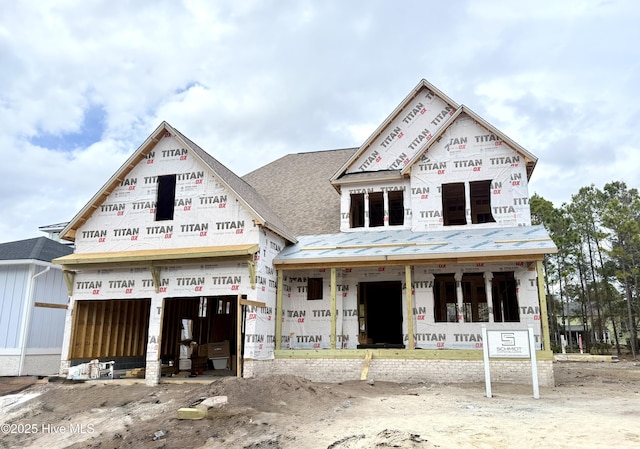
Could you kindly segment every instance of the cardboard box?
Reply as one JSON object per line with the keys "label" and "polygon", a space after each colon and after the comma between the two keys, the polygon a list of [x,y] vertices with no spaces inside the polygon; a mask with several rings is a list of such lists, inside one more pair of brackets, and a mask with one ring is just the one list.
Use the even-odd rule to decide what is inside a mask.
{"label": "cardboard box", "polygon": [[229,341],[225,341],[221,342],[206,343],[207,351],[207,358],[230,357],[230,350]]}
{"label": "cardboard box", "polygon": [[207,367],[207,357],[198,357],[192,356],[191,361],[192,359],[192,368],[195,369],[206,369]]}

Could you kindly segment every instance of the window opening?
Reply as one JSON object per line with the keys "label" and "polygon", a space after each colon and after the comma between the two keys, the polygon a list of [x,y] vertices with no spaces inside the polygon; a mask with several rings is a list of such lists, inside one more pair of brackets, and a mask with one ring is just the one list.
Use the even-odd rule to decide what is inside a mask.
{"label": "window opening", "polygon": [[174,214],[175,193],[176,185],[176,174],[168,175],[158,176],[158,185],[156,205],[155,221],[173,220]]}
{"label": "window opening", "polygon": [[465,206],[465,187],[464,183],[451,183],[442,185],[442,201],[444,226],[454,225],[466,225]]}
{"label": "window opening", "polygon": [[323,278],[308,278],[307,287],[307,300],[319,300],[323,299]]}
{"label": "window opening", "polygon": [[478,181],[470,182],[471,216],[473,224],[495,222],[495,220],[491,212],[491,203],[490,199],[491,187],[491,180],[485,180],[483,181]]}
{"label": "window opening", "polygon": [[463,298],[463,317],[465,322],[489,322],[489,312],[486,295],[485,282],[484,277],[482,273],[474,273],[472,274],[463,274],[462,282]]}
{"label": "window opening", "polygon": [[350,227],[353,228],[364,227],[365,209],[364,200],[364,196],[363,192],[358,194],[351,194],[350,211]]}
{"label": "window opening", "polygon": [[384,226],[384,197],[383,192],[373,192],[368,194],[369,206],[369,227],[375,227]]}
{"label": "window opening", "polygon": [[458,322],[457,316],[458,314],[457,308],[456,285],[453,274],[436,274],[434,280],[434,316],[435,322]]}
{"label": "window opening", "polygon": [[513,272],[501,272],[499,273],[493,273],[492,288],[493,309],[494,319],[495,322],[520,322],[519,309],[516,288],[517,284]]}
{"label": "window opening", "polygon": [[403,193],[402,189],[397,191],[388,191],[389,215],[389,225],[393,226],[398,225],[404,225],[404,206]]}

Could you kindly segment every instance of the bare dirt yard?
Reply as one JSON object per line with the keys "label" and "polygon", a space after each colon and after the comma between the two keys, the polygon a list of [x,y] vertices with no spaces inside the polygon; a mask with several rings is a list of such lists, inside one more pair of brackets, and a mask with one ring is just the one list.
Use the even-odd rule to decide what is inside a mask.
{"label": "bare dirt yard", "polygon": [[[339,384],[319,384],[294,376],[282,376],[258,379],[220,378],[209,384],[173,383],[150,387],[140,384],[124,385],[117,381],[70,382],[62,379],[0,378],[0,448],[98,448],[102,449],[121,448],[272,448],[463,448],[640,448],[640,363],[631,361],[614,362],[559,362],[555,364],[556,387],[540,388],[540,399],[534,399],[531,386],[492,384],[493,398],[485,397],[485,384],[402,384],[356,381]],[[178,408],[193,406],[206,397],[226,395],[229,403],[213,419],[178,420]]]}

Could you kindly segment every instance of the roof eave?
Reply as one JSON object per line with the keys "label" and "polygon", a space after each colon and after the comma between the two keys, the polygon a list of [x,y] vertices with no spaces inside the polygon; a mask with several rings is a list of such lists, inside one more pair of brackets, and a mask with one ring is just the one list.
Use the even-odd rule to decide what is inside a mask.
{"label": "roof eave", "polygon": [[288,259],[274,259],[275,268],[286,269],[295,269],[307,266],[343,266],[347,267],[368,266],[380,264],[391,265],[432,265],[446,263],[454,263],[458,264],[469,263],[474,263],[481,261],[486,263],[510,261],[520,261],[529,262],[543,260],[544,255],[556,253],[558,249],[552,248],[509,250],[497,252],[482,252],[423,254],[417,255],[382,255],[355,257],[351,256],[340,257]]}

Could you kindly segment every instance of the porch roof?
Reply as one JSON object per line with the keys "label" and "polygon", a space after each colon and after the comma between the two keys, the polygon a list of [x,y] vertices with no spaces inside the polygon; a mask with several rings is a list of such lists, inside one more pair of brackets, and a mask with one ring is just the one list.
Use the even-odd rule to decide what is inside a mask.
{"label": "porch roof", "polygon": [[236,245],[184,248],[157,249],[99,253],[75,253],[54,259],[53,263],[62,265],[68,268],[74,268],[80,266],[89,266],[101,264],[122,264],[160,262],[160,261],[169,262],[226,257],[230,257],[247,256],[256,253],[259,249],[258,244],[246,244],[242,245]]}
{"label": "porch roof", "polygon": [[499,228],[461,228],[422,232],[413,232],[409,230],[358,231],[333,234],[302,236],[298,238],[298,243],[287,247],[274,259],[274,264],[282,269],[289,265],[291,269],[307,266],[351,266],[380,264],[447,263],[453,263],[501,261],[528,261],[541,260],[543,255],[557,252],[557,248],[542,225]]}

